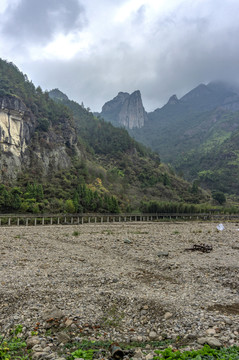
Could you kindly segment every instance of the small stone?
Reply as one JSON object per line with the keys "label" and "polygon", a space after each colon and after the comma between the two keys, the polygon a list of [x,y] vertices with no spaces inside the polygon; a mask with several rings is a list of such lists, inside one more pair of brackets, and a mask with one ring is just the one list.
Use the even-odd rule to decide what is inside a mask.
{"label": "small stone", "polygon": [[62,311],[55,307],[51,308],[53,309],[47,309],[43,312],[42,317],[43,320],[46,321],[50,319],[60,319],[64,317],[64,315]]}
{"label": "small stone", "polygon": [[42,352],[43,351],[41,346],[37,344],[33,346],[32,349],[34,352]]}
{"label": "small stone", "polygon": [[203,337],[201,337],[197,339],[197,343],[201,345],[203,345],[207,343],[207,338]]}
{"label": "small stone", "polygon": [[232,325],[233,323],[233,321],[229,318],[225,318],[224,321],[227,325]]}
{"label": "small stone", "polygon": [[67,327],[71,326],[71,325],[73,322],[73,320],[69,319],[68,318],[65,322],[65,326]]}
{"label": "small stone", "polygon": [[146,355],[145,360],[150,360],[154,358],[155,354],[151,353],[150,353]]}
{"label": "small stone", "polygon": [[131,244],[131,240],[127,239],[124,239],[124,243],[129,244]]}
{"label": "small stone", "polygon": [[41,358],[42,358],[47,354],[43,352],[35,352],[32,356],[32,360],[38,359]]}
{"label": "small stone", "polygon": [[172,313],[168,312],[167,311],[164,315],[164,319],[166,320],[170,319],[173,315]]}
{"label": "small stone", "polygon": [[154,331],[150,331],[149,335],[149,339],[151,340],[155,340],[157,337],[157,333]]}
{"label": "small stone", "polygon": [[65,344],[70,341],[70,337],[65,333],[62,332],[58,334],[58,342],[61,343]]}
{"label": "small stone", "polygon": [[46,352],[50,352],[51,350],[52,349],[48,346],[44,348],[43,351]]}
{"label": "small stone", "polygon": [[161,251],[163,252],[158,252],[157,255],[159,257],[168,257],[169,256],[169,252],[167,252]]}
{"label": "small stone", "polygon": [[49,354],[44,358],[46,359],[50,359],[48,360],[54,359],[55,360],[55,354],[53,353]]}
{"label": "small stone", "polygon": [[134,358],[135,358],[139,359],[144,357],[143,353],[142,353],[141,349],[136,349],[134,354]]}
{"label": "small stone", "polygon": [[38,337],[30,337],[32,338],[28,338],[26,342],[27,346],[28,350],[29,349],[33,348],[33,346],[37,345],[41,342],[40,341]]}
{"label": "small stone", "polygon": [[212,337],[213,338],[207,338],[207,344],[213,348],[218,348],[222,347],[222,346],[221,342],[217,339]]}
{"label": "small stone", "polygon": [[206,334],[210,336],[213,335],[215,335],[216,331],[215,329],[211,328],[210,328],[206,330]]}

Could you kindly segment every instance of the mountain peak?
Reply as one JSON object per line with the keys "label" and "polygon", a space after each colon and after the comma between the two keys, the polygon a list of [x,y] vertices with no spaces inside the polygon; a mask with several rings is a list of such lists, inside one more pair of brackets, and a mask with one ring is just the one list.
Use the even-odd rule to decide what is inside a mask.
{"label": "mountain peak", "polygon": [[59,89],[55,88],[56,89],[52,89],[49,93],[50,98],[54,99],[52,100],[57,100],[61,101],[64,100],[68,100],[68,99],[67,95],[60,91]]}
{"label": "mountain peak", "polygon": [[131,94],[124,92],[119,92],[117,96],[111,100],[105,103],[102,109],[101,115],[105,120],[110,122],[117,126],[122,126],[128,129],[140,128],[144,125],[147,120],[147,115],[142,103],[141,94],[138,89]]}
{"label": "mountain peak", "polygon": [[174,95],[176,94],[172,95],[169,99],[167,104],[170,105],[174,105],[178,103],[179,101],[176,95]]}

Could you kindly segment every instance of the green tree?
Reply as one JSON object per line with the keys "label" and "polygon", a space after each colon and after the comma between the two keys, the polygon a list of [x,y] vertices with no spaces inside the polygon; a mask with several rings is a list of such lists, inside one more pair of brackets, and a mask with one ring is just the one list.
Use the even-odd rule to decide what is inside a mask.
{"label": "green tree", "polygon": [[21,204],[22,200],[20,195],[22,194],[19,188],[18,187],[14,187],[11,192],[11,207],[15,210],[19,209],[21,206]]}
{"label": "green tree", "polygon": [[222,205],[226,202],[226,198],[223,192],[219,191],[216,191],[212,193],[212,198],[217,201],[220,205]]}
{"label": "green tree", "polygon": [[75,213],[75,207],[73,201],[74,200],[69,199],[65,201],[65,209],[66,213],[71,213],[69,214]]}

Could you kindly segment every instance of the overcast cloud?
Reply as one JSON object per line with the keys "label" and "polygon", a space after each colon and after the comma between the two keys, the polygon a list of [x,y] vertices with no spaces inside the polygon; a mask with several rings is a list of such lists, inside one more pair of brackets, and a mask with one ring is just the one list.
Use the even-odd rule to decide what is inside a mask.
{"label": "overcast cloud", "polygon": [[170,96],[176,93],[179,98],[200,83],[206,83],[216,79],[239,82],[239,20],[239,0],[69,0],[0,0],[0,57],[13,62],[33,81],[36,86],[40,85],[44,89],[59,88],[71,98],[90,107],[94,111],[99,111],[104,103],[116,96],[119,91],[131,92],[140,89],[146,110],[150,111],[165,104]]}

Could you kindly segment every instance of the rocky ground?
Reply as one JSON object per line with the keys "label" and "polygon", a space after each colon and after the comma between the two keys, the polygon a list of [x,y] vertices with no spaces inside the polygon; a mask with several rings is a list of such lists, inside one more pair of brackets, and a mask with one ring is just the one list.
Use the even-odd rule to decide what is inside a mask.
{"label": "rocky ground", "polygon": [[[207,222],[153,222],[140,223],[88,224],[75,226],[0,227],[0,334],[5,334],[13,325],[22,324],[29,348],[33,348],[33,359],[64,359],[68,356],[64,345],[68,343],[80,343],[85,339],[95,341],[129,343],[147,343],[147,353],[137,350],[131,357],[152,359],[152,351],[150,343],[168,340],[175,347],[197,348],[206,342],[213,347],[239,345],[239,223],[224,223],[225,228],[222,232],[217,230],[217,223]],[[208,252],[185,250],[201,243],[212,246],[212,251]]]}

